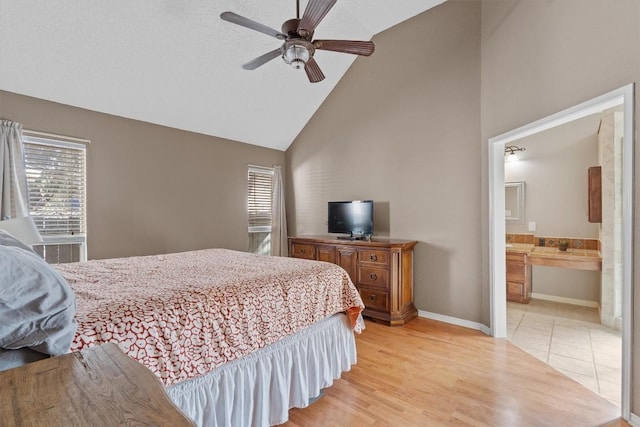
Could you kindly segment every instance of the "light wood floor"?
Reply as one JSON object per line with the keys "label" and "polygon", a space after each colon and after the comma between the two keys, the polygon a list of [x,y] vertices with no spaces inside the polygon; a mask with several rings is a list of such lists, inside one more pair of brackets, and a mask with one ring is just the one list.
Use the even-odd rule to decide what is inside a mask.
{"label": "light wood floor", "polygon": [[357,339],[358,363],[324,392],[324,396],[307,408],[291,410],[288,426],[501,426],[629,426],[619,418],[621,409],[503,339],[494,339],[476,331],[439,322],[418,318],[403,327],[392,328],[367,321],[367,328]]}

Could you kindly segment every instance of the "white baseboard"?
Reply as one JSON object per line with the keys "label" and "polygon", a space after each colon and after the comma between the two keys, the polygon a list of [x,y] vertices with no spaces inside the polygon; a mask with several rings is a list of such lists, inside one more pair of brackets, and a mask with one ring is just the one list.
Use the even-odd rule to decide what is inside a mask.
{"label": "white baseboard", "polygon": [[491,329],[485,325],[480,323],[454,317],[426,311],[418,310],[419,317],[427,318],[429,319],[464,327],[481,331],[487,335],[492,336]]}
{"label": "white baseboard", "polygon": [[531,293],[531,298],[569,304],[588,307],[596,308],[600,309],[598,302],[594,301],[562,297],[551,295],[535,293]]}
{"label": "white baseboard", "polygon": [[633,413],[631,413],[630,416],[629,423],[634,427],[640,427],[640,416],[636,415]]}

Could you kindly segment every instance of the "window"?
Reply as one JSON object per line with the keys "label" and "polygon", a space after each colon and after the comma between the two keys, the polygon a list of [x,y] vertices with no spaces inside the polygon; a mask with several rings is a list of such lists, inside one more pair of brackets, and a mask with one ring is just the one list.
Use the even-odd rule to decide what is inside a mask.
{"label": "window", "polygon": [[27,133],[23,137],[30,209],[30,213],[45,243],[33,247],[49,262],[54,263],[80,261],[86,260],[86,145],[58,139],[50,139],[31,136]]}
{"label": "window", "polygon": [[274,172],[272,168],[268,168],[253,166],[249,166],[248,171],[248,222],[249,244],[249,251],[257,254],[266,255],[270,254],[270,245],[272,217],[273,180]]}

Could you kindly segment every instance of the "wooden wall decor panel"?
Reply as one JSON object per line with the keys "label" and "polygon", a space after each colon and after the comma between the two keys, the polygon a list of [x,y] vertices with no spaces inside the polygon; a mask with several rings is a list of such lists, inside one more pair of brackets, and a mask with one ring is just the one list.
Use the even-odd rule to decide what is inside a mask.
{"label": "wooden wall decor panel", "polygon": [[589,222],[596,223],[602,223],[602,187],[601,166],[595,166],[588,169],[588,214]]}

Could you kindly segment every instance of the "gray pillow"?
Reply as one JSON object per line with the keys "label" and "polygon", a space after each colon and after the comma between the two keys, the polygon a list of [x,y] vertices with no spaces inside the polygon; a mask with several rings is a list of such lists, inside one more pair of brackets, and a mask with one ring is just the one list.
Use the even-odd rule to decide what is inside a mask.
{"label": "gray pillow", "polygon": [[0,348],[15,349],[26,347],[44,354],[57,355],[68,353],[78,325],[74,318],[76,310],[75,295],[66,280],[54,269],[36,254],[14,246],[0,246]]}
{"label": "gray pillow", "polygon": [[0,229],[0,246],[11,246],[20,248],[31,252],[36,254],[32,247],[21,241],[15,237],[5,230]]}

